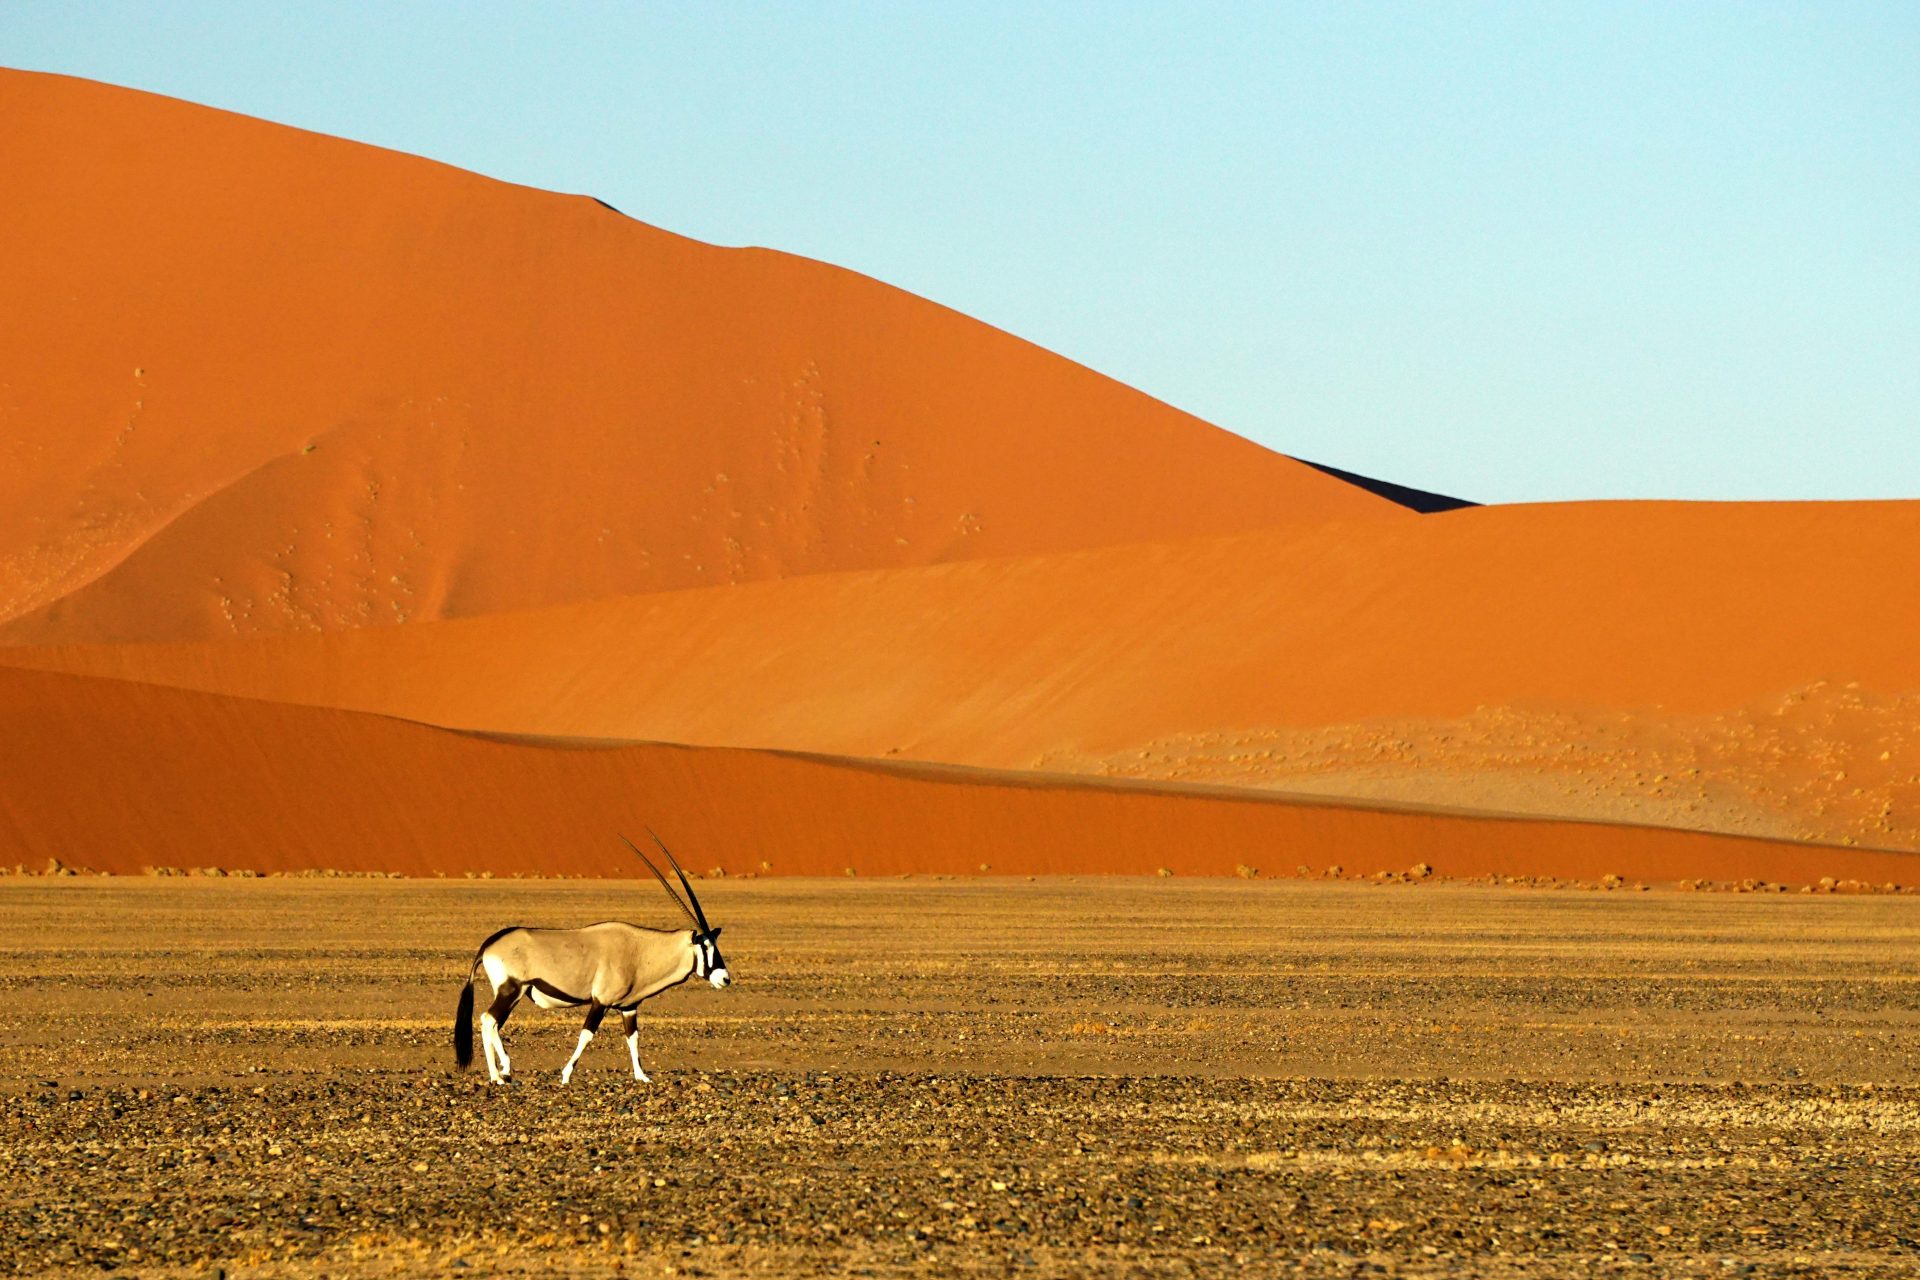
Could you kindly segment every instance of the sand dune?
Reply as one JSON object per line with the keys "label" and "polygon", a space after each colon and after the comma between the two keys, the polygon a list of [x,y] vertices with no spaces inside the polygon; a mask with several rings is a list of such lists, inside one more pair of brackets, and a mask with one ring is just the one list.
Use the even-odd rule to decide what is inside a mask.
{"label": "sand dune", "polygon": [[[6,849],[122,869],[152,863],[609,872],[609,831],[659,813],[728,857],[788,870],[1231,871],[1236,864],[1356,863],[1569,875],[1900,878],[1894,849],[1920,849],[1920,579],[1901,571],[1920,542],[1920,503],[1742,504],[1586,503],[1487,509],[1268,452],[991,327],[853,273],[775,252],[715,248],[644,225],[591,200],[516,187],[419,159],[156,97],[53,76],[0,71],[0,313],[33,317],[0,337],[0,679],[9,702]],[[1805,847],[1646,831],[1646,825],[1801,840]],[[1462,809],[1576,821],[1502,821]]]}
{"label": "sand dune", "polygon": [[1229,434],[993,328],[854,273],[776,252],[713,248],[623,217],[591,199],[521,188],[419,159],[129,90],[48,75],[1,71],[0,314],[34,319],[0,331],[0,639],[16,641],[190,638],[347,627],[490,612],[611,594],[1235,531],[1298,518],[1408,516],[1400,506]]}
{"label": "sand dune", "polygon": [[444,624],[200,646],[116,646],[0,651],[0,661],[392,714],[451,727],[588,738],[660,740],[1305,790],[1904,847],[1918,842],[1920,714],[1907,692],[1920,689],[1920,585],[1884,572],[1920,543],[1920,504],[1582,504],[1476,509],[1418,521],[1316,526],[1219,539],[670,593]]}
{"label": "sand dune", "polygon": [[1899,883],[1915,879],[1915,857],[1652,829],[1433,814],[1058,779],[835,761],[771,753],[662,746],[597,748],[489,740],[356,713],[281,705],[93,678],[0,670],[0,716],[27,730],[0,738],[0,831],[19,858],[126,873],[157,866],[276,870],[322,867],[426,874],[477,871],[629,875],[638,870],[611,835],[651,822],[697,870],[784,874],[1035,873],[1231,874],[1242,864],[1281,874],[1338,863],[1353,875],[1428,862],[1447,875],[1539,874],[1544,861],[1565,876],[1762,878],[1805,883],[1825,874]]}

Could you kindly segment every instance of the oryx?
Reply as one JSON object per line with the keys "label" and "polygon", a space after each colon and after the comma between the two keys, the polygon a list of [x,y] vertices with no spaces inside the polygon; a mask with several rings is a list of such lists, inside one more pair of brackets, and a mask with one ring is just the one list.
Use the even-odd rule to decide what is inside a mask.
{"label": "oryx", "polygon": [[500,1031],[518,1000],[528,994],[539,1008],[587,1007],[575,1049],[560,1074],[565,1085],[608,1009],[620,1010],[635,1080],[650,1083],[638,1056],[637,1008],[644,1000],[696,976],[705,978],[716,988],[726,988],[732,980],[716,943],[721,930],[710,926],[688,879],[669,850],[648,830],[671,863],[687,897],[683,900],[656,865],[630,841],[625,841],[649,868],[694,927],[668,931],[612,921],[571,929],[511,927],[496,932],[480,944],[458,1003],[454,1035],[455,1058],[462,1070],[471,1064],[475,978],[484,969],[495,995],[480,1021],[490,1082],[508,1081],[512,1066]]}

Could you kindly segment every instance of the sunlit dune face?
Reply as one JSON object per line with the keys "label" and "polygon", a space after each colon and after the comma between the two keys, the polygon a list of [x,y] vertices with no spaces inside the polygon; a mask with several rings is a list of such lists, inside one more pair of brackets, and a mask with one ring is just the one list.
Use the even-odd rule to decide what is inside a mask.
{"label": "sunlit dune face", "polygon": [[0,466],[0,632],[9,640],[202,639],[387,625],[642,592],[1254,530],[1287,519],[1406,518],[1397,505],[1225,432],[1008,334],[876,281],[791,255],[703,246],[575,197],[502,183],[420,159],[149,95],[53,76],[1,70],[0,313],[41,317],[0,333],[9,447],[34,464]]}

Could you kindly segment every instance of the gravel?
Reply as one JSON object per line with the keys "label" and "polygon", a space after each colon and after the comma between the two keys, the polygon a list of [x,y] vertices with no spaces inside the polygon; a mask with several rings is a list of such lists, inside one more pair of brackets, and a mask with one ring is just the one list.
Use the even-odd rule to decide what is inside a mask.
{"label": "gravel", "polygon": [[595,1043],[570,1089],[553,1078],[575,1024],[563,1015],[515,1015],[516,1081],[501,1089],[447,1069],[446,1025],[463,956],[504,912],[564,919],[612,893],[606,886],[431,886],[181,878],[132,887],[78,878],[0,894],[0,954],[19,983],[0,1007],[0,1273],[263,1277],[446,1275],[1307,1276],[1920,1276],[1920,1097],[1914,903],[1902,898],[1709,900],[1671,893],[1570,900],[1518,891],[1222,884],[716,885],[739,986],[665,996],[642,1033],[653,1086],[629,1080],[617,1036]]}

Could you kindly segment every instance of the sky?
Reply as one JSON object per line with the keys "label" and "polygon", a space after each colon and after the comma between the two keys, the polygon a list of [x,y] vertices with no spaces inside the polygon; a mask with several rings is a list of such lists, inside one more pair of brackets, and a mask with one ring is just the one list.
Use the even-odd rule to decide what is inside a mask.
{"label": "sky", "polygon": [[0,63],[138,87],[430,157],[518,183],[595,195],[637,218],[713,243],[766,245],[851,267],[1004,328],[1279,451],[1473,499],[1920,497],[1920,4],[1902,3],[1283,4],[1129,3],[500,4],[90,3],[0,3]]}

